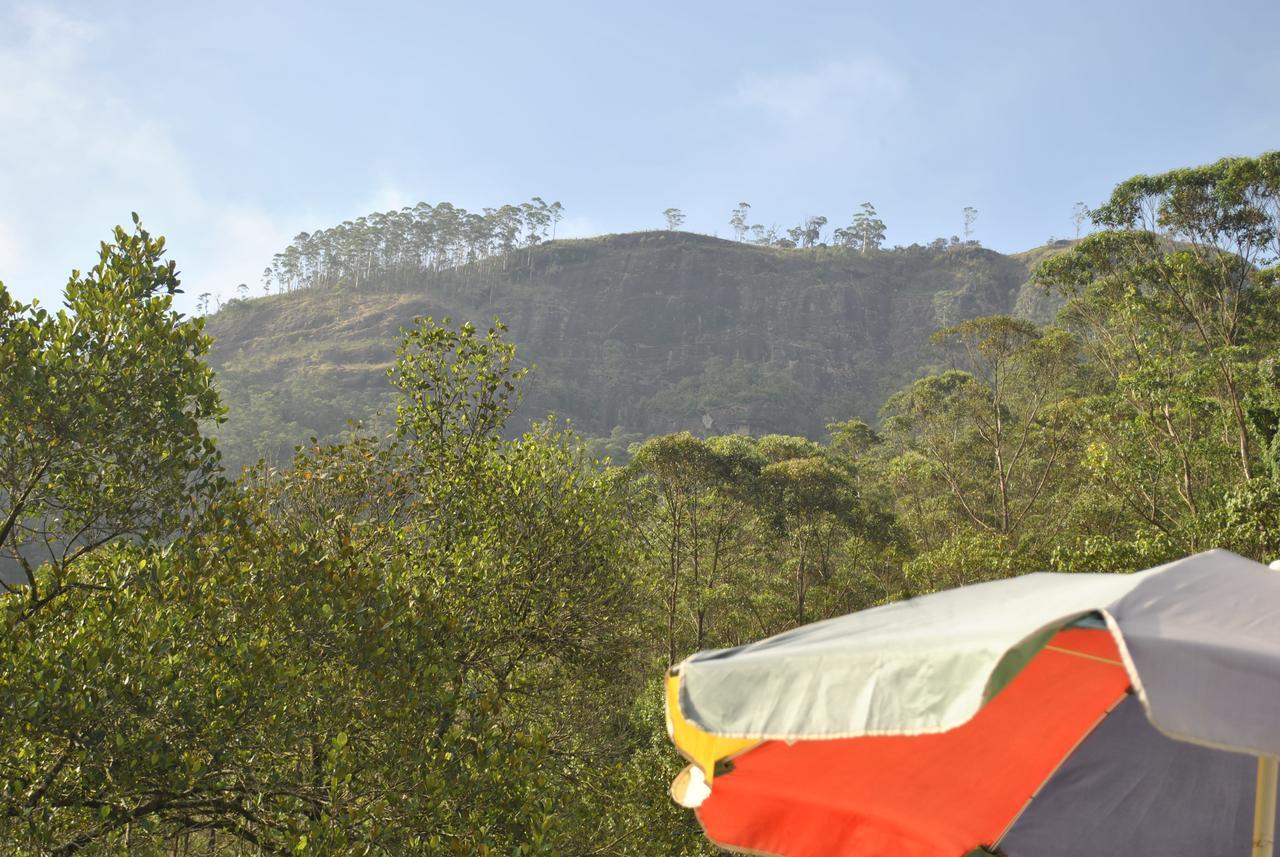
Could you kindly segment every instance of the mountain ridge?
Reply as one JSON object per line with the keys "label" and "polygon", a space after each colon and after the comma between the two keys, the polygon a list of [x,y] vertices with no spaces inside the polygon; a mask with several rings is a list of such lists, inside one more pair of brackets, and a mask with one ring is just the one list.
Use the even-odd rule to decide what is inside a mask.
{"label": "mountain ridge", "polygon": [[847,247],[776,249],[685,232],[653,231],[551,241],[491,259],[420,275],[409,283],[302,289],[259,299],[232,301],[207,320],[215,342],[210,356],[232,415],[219,435],[230,462],[240,464],[262,457],[279,461],[297,442],[339,434],[348,419],[365,419],[389,403],[392,390],[384,379],[402,328],[418,316],[487,325],[496,317],[507,323],[521,359],[538,367],[528,381],[522,416],[536,418],[555,411],[587,436],[637,437],[685,429],[701,434],[732,432],[822,435],[826,421],[857,416],[872,422],[885,397],[920,374],[942,364],[927,338],[940,327],[977,316],[1008,312],[1047,321],[1055,307],[1028,285],[1029,271],[1053,246],[1008,256],[973,244],[898,248],[862,254]]}

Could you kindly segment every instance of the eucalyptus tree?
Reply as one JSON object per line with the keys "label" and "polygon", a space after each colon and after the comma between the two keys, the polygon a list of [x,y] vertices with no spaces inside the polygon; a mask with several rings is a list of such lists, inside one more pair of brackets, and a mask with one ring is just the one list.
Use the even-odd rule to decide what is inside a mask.
{"label": "eucalyptus tree", "polygon": [[551,224],[551,239],[555,240],[556,228],[561,219],[563,219],[563,206],[559,201],[555,201],[548,206],[548,213]]}
{"label": "eucalyptus tree", "polygon": [[1249,396],[1258,383],[1257,361],[1271,352],[1278,331],[1276,265],[1280,252],[1280,153],[1269,153],[1256,158],[1228,158],[1210,165],[1133,178],[1119,185],[1107,202],[1094,211],[1094,221],[1105,230],[1086,237],[1071,252],[1044,262],[1036,279],[1067,300],[1061,319],[1080,335],[1091,361],[1107,381],[1109,400],[1096,424],[1107,455],[1095,464],[1129,499],[1134,512],[1161,529],[1178,530],[1178,515],[1199,516],[1220,501],[1223,482],[1253,478],[1258,454],[1248,413]]}
{"label": "eucalyptus tree", "polygon": [[666,224],[668,230],[677,230],[684,222],[686,218],[682,211],[677,208],[667,208],[663,213]]}
{"label": "eucalyptus tree", "polygon": [[720,468],[713,451],[700,439],[687,432],[652,438],[638,449],[628,469],[641,488],[638,498],[641,505],[633,512],[632,519],[650,554],[661,558],[663,564],[667,662],[670,666],[678,661],[682,650],[678,624],[681,611],[686,602],[685,585],[687,575],[698,581],[702,574],[698,535],[701,505],[704,497],[721,478]]}
{"label": "eucalyptus tree", "polygon": [[870,202],[864,202],[854,217],[850,226],[835,230],[836,241],[844,246],[857,247],[863,255],[880,248],[885,238],[886,227],[883,221],[878,218],[876,210]]}
{"label": "eucalyptus tree", "polygon": [[781,241],[777,225],[766,227],[760,224],[755,224],[750,227],[753,243],[763,246],[778,246]]}
{"label": "eucalyptus tree", "polygon": [[547,237],[551,217],[546,203],[539,197],[534,197],[530,202],[524,204],[523,209],[526,228],[526,242],[530,245],[539,243]]}
{"label": "eucalyptus tree", "polygon": [[738,241],[744,241],[747,233],[752,227],[748,226],[748,218],[751,207],[749,203],[745,202],[741,202],[732,210],[729,222],[734,231],[735,236]]}
{"label": "eucalyptus tree", "polygon": [[801,228],[800,239],[801,246],[806,247],[812,247],[818,244],[821,240],[822,229],[824,228],[827,222],[827,217],[818,215],[808,217]]}
{"label": "eucalyptus tree", "polygon": [[1075,238],[1079,239],[1082,227],[1085,223],[1089,221],[1091,214],[1090,210],[1084,202],[1076,202],[1072,209],[1072,221],[1075,228]]}
{"label": "eucalyptus tree", "polygon": [[490,260],[553,237],[564,212],[563,204],[536,198],[522,205],[505,205],[473,213],[446,202],[433,205],[424,202],[395,211],[373,213],[325,230],[299,233],[284,250],[274,256],[263,275],[267,290],[272,282],[282,292],[315,287],[330,288],[342,283],[360,289],[375,283],[387,286],[408,284],[416,277],[458,268],[469,282],[488,276]]}
{"label": "eucalyptus tree", "polygon": [[862,419],[852,418],[847,420],[827,423],[826,428],[828,432],[830,450],[857,460],[882,443],[882,437]]}
{"label": "eucalyptus tree", "polygon": [[794,625],[804,625],[809,619],[809,593],[815,582],[829,577],[835,569],[837,551],[844,538],[854,530],[860,521],[857,493],[848,473],[823,454],[798,457],[788,457],[766,465],[760,473],[769,520],[783,542],[783,565],[790,568],[793,582]]}
{"label": "eucalyptus tree", "polygon": [[982,532],[1005,536],[1027,530],[1028,524],[1047,511],[1046,500],[1071,463],[1076,435],[1070,418],[1071,378],[1075,370],[1077,344],[1066,331],[1041,329],[1027,321],[1001,316],[966,321],[934,334],[934,342],[951,348],[965,367],[926,377],[890,398],[883,409],[885,434],[897,443],[906,463],[916,457],[922,465],[918,490],[943,492],[953,503],[955,519]]}

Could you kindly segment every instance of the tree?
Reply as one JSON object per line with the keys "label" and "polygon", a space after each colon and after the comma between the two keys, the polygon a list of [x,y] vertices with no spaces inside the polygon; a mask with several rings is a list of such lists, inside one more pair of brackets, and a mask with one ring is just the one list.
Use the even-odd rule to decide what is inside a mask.
{"label": "tree", "polygon": [[749,203],[744,202],[740,202],[736,208],[731,212],[730,225],[734,230],[735,236],[738,241],[743,241],[749,228],[748,223],[749,212],[751,207]]}
{"label": "tree", "polygon": [[830,440],[829,445],[832,450],[853,459],[859,459],[881,443],[882,439],[877,432],[861,419],[855,418],[843,421],[827,423],[826,427]]}
{"label": "tree", "polygon": [[642,689],[632,652],[632,584],[613,479],[580,458],[570,437],[548,424],[510,441],[502,437],[505,394],[518,378],[497,336],[428,327],[406,341],[395,377],[401,390],[397,440],[360,436],[345,444],[302,450],[288,471],[257,470],[235,491],[221,492],[165,541],[115,541],[92,553],[95,586],[69,589],[56,609],[24,615],[22,592],[0,598],[7,636],[0,658],[0,707],[24,716],[6,719],[0,749],[0,839],[31,854],[166,853],[174,842],[223,842],[258,853],[583,853],[603,830],[626,853],[643,853],[645,842],[620,845],[636,831],[606,812],[606,785],[633,776],[629,753],[650,743],[627,719],[596,716]]}
{"label": "tree", "polygon": [[842,538],[854,528],[859,521],[856,493],[847,474],[822,455],[799,458],[790,458],[767,465],[760,473],[774,526],[786,542],[786,564],[792,568],[794,584],[795,625],[803,625],[808,619],[809,591],[815,580],[829,577],[834,569],[834,555]]}
{"label": "tree", "polygon": [[889,399],[884,408],[884,429],[904,449],[922,456],[931,481],[951,496],[959,519],[983,532],[1006,536],[1024,529],[1033,517],[1045,510],[1044,500],[1066,468],[1075,435],[1063,405],[1070,394],[1069,377],[1075,366],[1076,342],[1061,330],[1042,331],[1030,322],[1001,316],[966,321],[934,334],[934,342],[954,348],[969,371],[954,370],[921,379]]}
{"label": "tree", "polygon": [[854,216],[852,224],[846,232],[846,243],[852,246],[857,246],[863,255],[879,249],[885,238],[886,227],[883,221],[878,218],[876,210],[870,202],[864,202],[859,212]]}
{"label": "tree", "polygon": [[1229,158],[1207,166],[1130,179],[1117,187],[1109,201],[1094,211],[1095,222],[1108,230],[1085,238],[1071,253],[1045,262],[1036,278],[1069,301],[1063,317],[1082,334],[1093,358],[1115,384],[1117,393],[1151,430],[1147,444],[1150,453],[1171,454],[1177,462],[1179,499],[1194,515],[1198,509],[1196,484],[1219,464],[1189,447],[1202,445],[1194,425],[1221,417],[1228,421],[1238,472],[1245,481],[1253,477],[1252,438],[1245,404],[1258,356],[1265,352],[1277,332],[1274,296],[1278,281],[1273,267],[1280,256],[1280,152],[1253,158]]}
{"label": "tree", "polygon": [[685,215],[677,208],[668,208],[663,212],[668,230],[677,230],[685,222]]}
{"label": "tree", "polygon": [[1079,239],[1082,225],[1089,220],[1091,213],[1087,205],[1083,202],[1078,202],[1073,206],[1072,213],[1072,221],[1075,227],[1075,238]]}
{"label": "tree", "polygon": [[972,241],[973,226],[978,216],[978,212],[976,208],[970,206],[966,206],[963,211],[964,229],[964,239],[966,243]]}
{"label": "tree", "polygon": [[812,216],[807,218],[800,229],[800,242],[803,247],[812,247],[818,244],[821,239],[821,231],[827,222],[827,218],[823,216]]}
{"label": "tree", "polygon": [[164,240],[143,230],[135,216],[133,233],[117,227],[111,243],[103,243],[98,263],[85,274],[74,273],[64,289],[65,309],[52,314],[39,305],[18,303],[0,286],[0,556],[18,564],[25,578],[24,618],[78,587],[93,586],[91,555],[115,541],[157,537],[171,530],[203,503],[218,484],[219,460],[212,442],[201,436],[200,425],[221,420],[223,411],[203,357],[210,344],[201,320],[186,320],[171,307],[180,286],[173,261],[163,261]]}
{"label": "tree", "polygon": [[677,662],[679,653],[677,621],[680,613],[687,566],[692,566],[693,585],[697,585],[702,572],[698,533],[700,499],[719,478],[717,459],[705,443],[686,432],[650,439],[639,448],[628,469],[648,487],[658,512],[642,530],[652,551],[661,550],[665,568],[665,590],[667,657],[668,667]]}
{"label": "tree", "polygon": [[354,288],[409,284],[424,275],[437,275],[449,270],[467,281],[485,281],[491,274],[491,261],[519,247],[528,247],[556,236],[558,223],[563,219],[563,205],[536,197],[524,204],[487,208],[476,214],[446,202],[433,205],[423,202],[397,211],[375,212],[330,229],[298,233],[283,251],[275,255],[264,273],[264,283],[275,283],[279,292],[312,287],[334,287],[344,283]]}
{"label": "tree", "polygon": [[753,243],[763,246],[775,246],[780,244],[780,238],[777,225],[766,227],[760,224],[755,224],[750,227]]}
{"label": "tree", "polygon": [[558,224],[563,217],[563,207],[559,200],[550,204],[548,211],[551,223],[551,239],[555,239],[556,228]]}
{"label": "tree", "polygon": [[498,320],[482,336],[469,321],[454,331],[448,318],[438,325],[430,318],[420,319],[405,334],[394,365],[387,373],[400,393],[396,409],[396,435],[412,449],[416,460],[425,466],[455,470],[461,478],[469,475],[469,468],[486,459],[484,451],[500,443],[500,432],[519,402],[519,385],[528,370],[514,367],[515,347],[501,338],[508,329]]}

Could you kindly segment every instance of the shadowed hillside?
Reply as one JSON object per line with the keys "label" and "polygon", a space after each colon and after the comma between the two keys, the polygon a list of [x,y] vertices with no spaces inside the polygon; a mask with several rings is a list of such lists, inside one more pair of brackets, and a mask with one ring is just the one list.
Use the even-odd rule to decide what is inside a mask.
{"label": "shadowed hillside", "polygon": [[522,414],[533,419],[554,411],[587,436],[624,438],[688,429],[700,434],[734,432],[822,435],[826,421],[854,416],[873,419],[885,397],[940,359],[926,340],[938,327],[975,316],[1018,311],[1042,317],[1050,308],[1025,292],[1029,260],[970,246],[931,249],[917,246],[862,255],[848,248],[778,249],[677,232],[645,232],[549,243],[445,271],[423,273],[411,285],[312,288],[228,305],[208,321],[216,340],[212,358],[232,415],[220,434],[227,460],[237,465],[261,456],[278,460],[311,435],[326,437],[342,431],[348,419],[366,419],[390,401],[386,377],[401,326],[426,315],[485,325],[497,316],[508,324],[522,360],[534,365]]}

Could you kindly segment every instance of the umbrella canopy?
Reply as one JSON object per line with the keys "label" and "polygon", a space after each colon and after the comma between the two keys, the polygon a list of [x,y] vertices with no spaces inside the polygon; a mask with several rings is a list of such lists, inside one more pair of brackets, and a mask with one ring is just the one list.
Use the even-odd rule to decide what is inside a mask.
{"label": "umbrella canopy", "polygon": [[[675,744],[692,763],[673,784],[673,797],[696,810],[710,839],[731,850],[793,857],[891,854],[897,857],[960,857],[969,853],[1037,857],[1123,854],[1138,857],[1246,854],[1253,839],[1270,839],[1274,828],[1273,766],[1255,761],[1280,756],[1280,573],[1226,551],[1213,551],[1136,574],[1036,574],[953,590],[817,623],[745,647],[698,653],[672,669],[667,686],[668,726]],[[1264,809],[1256,811],[1255,785],[1261,780]]]}

